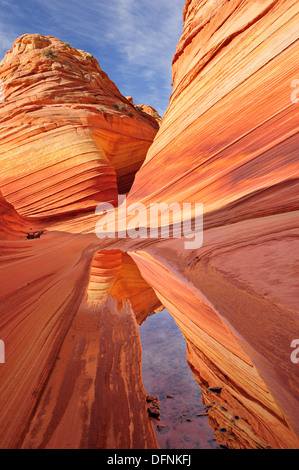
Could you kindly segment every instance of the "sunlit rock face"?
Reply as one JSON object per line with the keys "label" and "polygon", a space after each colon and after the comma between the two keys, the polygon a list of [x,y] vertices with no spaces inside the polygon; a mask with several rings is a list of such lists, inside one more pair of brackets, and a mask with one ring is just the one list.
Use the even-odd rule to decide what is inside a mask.
{"label": "sunlit rock face", "polygon": [[[195,1],[186,1],[184,12],[184,30],[173,60],[173,93],[160,130],[130,191],[128,202],[141,201],[147,206],[152,202],[201,202],[204,208],[204,228],[203,247],[199,250],[185,250],[181,241],[161,242],[153,248],[132,255],[145,278],[155,289],[160,300],[175,317],[189,343],[188,356],[198,382],[206,389],[217,385],[217,378],[228,404],[222,406],[233,412],[234,406],[244,405],[243,420],[223,424],[228,417],[221,410],[212,417],[215,428],[228,428],[229,433],[218,433],[222,442],[232,447],[298,447],[298,366],[291,361],[291,342],[298,334],[298,219],[298,164],[295,116],[299,109],[291,100],[291,83],[298,71],[295,58],[298,54],[298,32],[296,24],[296,2],[268,1],[261,2]],[[186,284],[191,286],[192,294],[186,294]]]}
{"label": "sunlit rock face", "polygon": [[[1,64],[0,74],[5,83],[6,100],[1,106],[1,152],[0,185],[4,197],[0,199],[1,220],[0,337],[6,345],[6,363],[0,367],[0,446],[31,448],[156,448],[157,444],[145,406],[145,394],[140,373],[141,356],[137,325],[163,305],[169,310],[187,340],[187,359],[209,407],[209,419],[218,441],[231,448],[298,448],[298,365],[291,362],[291,342],[298,332],[298,174],[295,151],[295,104],[291,102],[291,81],[295,77],[297,29],[295,23],[295,2],[190,1],[185,2],[184,29],[173,62],[173,93],[163,122],[131,189],[132,182],[157,131],[156,119],[122,96],[91,56],[49,36],[26,35],[18,39]],[[98,239],[94,233],[96,204],[116,200],[118,192],[129,192],[127,203],[143,202],[147,208],[151,202],[198,202],[204,204],[204,228],[203,247],[185,250],[184,239],[158,240],[134,239]],[[41,236],[32,240],[27,233],[42,232]]]}
{"label": "sunlit rock face", "polygon": [[88,449],[92,448],[125,449],[156,448],[157,444],[153,428],[146,412],[146,393],[142,384],[140,365],[141,359],[141,351],[138,327],[128,302],[119,310],[116,300],[109,297],[100,308],[88,307],[83,301],[69,329],[44,390],[41,395],[40,402],[30,422],[30,426],[20,444],[20,448],[72,448]]}
{"label": "sunlit rock face", "polygon": [[129,102],[132,105],[138,110],[141,112],[142,112],[146,113],[154,118],[159,125],[161,124],[162,120],[162,118],[156,110],[156,109],[148,105],[141,104],[139,105],[135,105],[131,96],[127,96],[126,98]]}
{"label": "sunlit rock face", "polygon": [[135,109],[122,95],[91,54],[75,49],[55,38],[36,34],[26,34],[17,39],[0,64],[0,78],[4,83],[5,96],[4,103],[0,105],[0,122],[1,184],[3,195],[23,216],[52,216],[71,215],[92,210],[100,202],[117,200],[116,192],[127,193],[137,172],[159,127],[154,118]]}
{"label": "sunlit rock face", "polygon": [[[297,108],[291,101],[291,82],[298,72],[295,58],[298,52],[296,17],[297,2],[267,1],[258,2],[244,1],[194,1],[187,1],[184,12],[184,29],[173,60],[173,93],[157,139],[153,143],[141,170],[138,174],[131,192],[132,199],[153,199],[168,201],[192,201],[204,203],[206,213],[233,205],[232,210],[223,212],[223,218],[217,215],[217,224],[232,220],[285,211],[299,207],[296,195],[298,172],[294,118]],[[151,178],[153,168],[164,168]]]}
{"label": "sunlit rock face", "polygon": [[[94,231],[95,222],[86,223],[85,218],[94,217],[96,205],[103,202],[116,203],[118,192],[125,193],[130,189],[135,173],[141,164],[158,128],[157,120],[132,106],[121,94],[91,55],[75,49],[55,38],[27,34],[17,40],[0,65],[0,75],[5,85],[5,100],[0,105],[0,187],[1,283],[0,306],[0,337],[5,343],[6,361],[0,371],[1,421],[0,448],[31,447],[157,447],[152,425],[146,412],[145,394],[140,374],[140,345],[134,317],[139,311],[135,294],[135,312],[117,296],[122,280],[114,291],[114,299],[107,304],[105,298],[121,272],[122,254],[119,249],[100,252],[101,244],[95,235],[78,236],[79,232]],[[51,404],[43,402],[42,390],[52,375],[53,379]],[[161,305],[153,291],[143,280],[143,289],[152,294],[154,308]],[[70,406],[68,410],[53,405],[61,402],[62,394]],[[143,315],[149,311],[140,295],[140,311]],[[116,356],[115,369],[112,373],[108,357]],[[108,368],[99,375],[99,363],[103,360]],[[35,410],[36,414],[28,435],[26,431]],[[110,353],[103,353],[109,342]],[[110,388],[115,386],[115,394],[110,394]]]}

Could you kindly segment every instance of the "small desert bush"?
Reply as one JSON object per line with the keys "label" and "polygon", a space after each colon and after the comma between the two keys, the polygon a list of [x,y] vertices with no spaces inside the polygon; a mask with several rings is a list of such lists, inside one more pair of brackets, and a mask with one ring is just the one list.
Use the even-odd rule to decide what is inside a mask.
{"label": "small desert bush", "polygon": [[121,102],[114,104],[115,109],[120,110],[118,111],[123,111],[127,109],[127,105]]}
{"label": "small desert bush", "polygon": [[47,49],[43,51],[43,55],[47,57],[55,58],[56,56],[52,49]]}

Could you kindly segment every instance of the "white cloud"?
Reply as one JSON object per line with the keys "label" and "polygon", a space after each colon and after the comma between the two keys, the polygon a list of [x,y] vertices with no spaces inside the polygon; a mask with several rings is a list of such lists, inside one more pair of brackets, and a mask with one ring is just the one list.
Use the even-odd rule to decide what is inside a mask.
{"label": "white cloud", "polygon": [[[180,0],[150,0],[140,0],[111,0],[104,14],[104,40],[110,42],[112,37],[124,59],[131,70],[127,76],[129,83],[131,73],[140,73],[140,79],[144,79],[148,91],[145,95],[148,101],[147,103],[160,108],[165,108],[171,91],[171,63],[179,37],[182,31],[182,16],[184,1]],[[113,36],[110,28],[114,29]],[[159,100],[163,101],[159,107]],[[150,98],[154,98],[154,102]]]}
{"label": "white cloud", "polygon": [[4,26],[0,23],[0,62],[1,62],[7,50],[11,49],[13,43],[16,38],[13,34],[6,31]]}
{"label": "white cloud", "polygon": [[[93,51],[99,51],[95,54],[103,68],[116,83],[124,94],[131,94],[137,103],[149,104],[157,108],[161,113],[165,111],[171,91],[171,64],[178,40],[182,31],[182,19],[185,0],[113,0],[107,1],[91,0],[82,7],[82,2],[77,0],[72,2],[72,6],[70,9],[67,1],[62,4],[59,0],[53,0],[49,5],[49,10],[58,23],[60,16],[64,30],[72,31],[76,23],[76,32],[78,36],[93,45]],[[115,73],[111,73],[106,67],[107,57],[100,55],[112,50],[116,56],[113,66]],[[136,82],[139,82],[136,90]]]}
{"label": "white cloud", "polygon": [[[122,93],[132,95],[136,103],[149,104],[157,108],[160,113],[164,113],[171,91],[171,63],[179,37],[182,31],[182,17],[185,0],[108,0],[90,0],[86,2],[79,0],[53,0],[49,2],[41,2],[37,0],[27,0],[25,4],[17,0],[0,0],[4,5],[4,10],[7,14],[6,26],[0,24],[0,52],[10,48],[14,39],[25,32],[38,32],[55,36],[70,43],[74,46],[91,52],[98,59],[101,66],[116,83]],[[17,25],[11,22],[17,20]],[[11,19],[10,23],[8,11]]]}

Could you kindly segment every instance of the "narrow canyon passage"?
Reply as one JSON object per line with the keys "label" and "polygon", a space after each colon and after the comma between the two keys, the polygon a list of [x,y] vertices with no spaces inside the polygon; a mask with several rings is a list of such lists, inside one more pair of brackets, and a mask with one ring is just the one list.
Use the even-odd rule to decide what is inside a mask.
{"label": "narrow canyon passage", "polygon": [[[184,27],[172,63],[172,92],[163,121],[149,105],[135,105],[132,98],[123,96],[92,55],[51,36],[25,34],[17,39],[0,64],[0,79],[4,85],[4,98],[0,103],[0,338],[5,346],[5,362],[0,364],[0,448],[95,448],[132,449],[176,446],[246,448],[299,448],[299,386],[298,363],[292,359],[291,343],[298,341],[299,229],[298,102],[292,98],[298,74],[298,8],[296,0],[235,1],[187,0],[183,11]],[[187,215],[180,211],[184,204],[200,204],[203,208],[202,244],[186,247],[187,236],[162,238],[133,237],[126,229],[136,223],[134,209],[142,204],[145,212],[158,203],[180,207],[165,224],[159,216],[147,219],[138,227],[148,234],[153,229],[169,229],[174,223],[195,221],[193,208]],[[142,369],[142,342],[146,367],[147,343],[156,362],[165,361],[170,387],[172,369],[177,367],[193,389],[157,390],[167,378],[155,383],[155,372]],[[117,235],[109,221],[107,237],[99,239],[96,227],[102,216],[98,205],[107,203],[112,207],[110,215],[120,215],[125,204],[132,209],[123,223],[125,232]],[[160,395],[161,426],[149,416],[147,394]],[[175,353],[179,333],[185,352],[166,365]],[[158,327],[165,336],[161,345],[156,344]],[[169,322],[163,323],[163,309],[171,315]],[[197,427],[191,441],[186,431]],[[127,199],[117,208],[119,195]],[[184,421],[174,422],[173,411]]]}
{"label": "narrow canyon passage", "polygon": [[[177,271],[178,266],[160,257],[167,254],[174,241],[158,242],[155,247],[156,257],[151,254],[153,247],[128,253],[121,251],[127,243],[132,250],[132,241],[110,241],[112,250],[98,251],[100,243],[93,234],[81,235],[46,232],[39,240],[9,240],[1,242],[1,262],[5,269],[5,289],[1,293],[1,303],[6,306],[6,316],[2,316],[1,333],[7,346],[7,367],[1,369],[1,406],[7,413],[1,413],[1,447],[44,448],[154,448],[158,445],[152,423],[146,411],[146,394],[154,391],[145,390],[141,372],[141,349],[137,325],[152,320],[147,316],[167,306],[187,340],[187,358],[193,374],[201,390],[205,408],[201,408],[201,398],[199,393],[198,412],[209,416],[195,418],[208,420],[206,446],[214,446],[212,430],[219,444],[230,447],[285,447],[296,438],[259,373],[239,345],[235,334],[207,304],[199,290]],[[61,248],[57,266],[57,243]],[[14,288],[14,303],[10,299],[10,291]],[[149,340],[155,333],[155,329],[149,329]],[[180,400],[188,405],[189,395]],[[163,348],[158,348],[156,355],[163,354]],[[201,442],[200,434],[192,445]],[[11,409],[17,410],[11,420]],[[171,446],[166,439],[161,445]],[[184,424],[195,426],[193,421]],[[20,385],[15,389],[16,379]],[[188,449],[188,435],[185,444]]]}

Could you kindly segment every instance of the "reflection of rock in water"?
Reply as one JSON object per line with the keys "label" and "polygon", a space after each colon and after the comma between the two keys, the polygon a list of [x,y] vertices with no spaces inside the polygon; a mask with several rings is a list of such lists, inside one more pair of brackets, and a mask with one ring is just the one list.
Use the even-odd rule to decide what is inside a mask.
{"label": "reflection of rock in water", "polygon": [[140,325],[145,320],[147,316],[163,308],[160,301],[152,287],[144,280],[136,264],[128,254],[123,252],[121,258],[121,266],[120,271],[111,288],[110,294],[118,299],[119,308],[122,304],[124,298],[130,301],[132,308],[136,316],[137,321]]}
{"label": "reflection of rock in water", "polygon": [[83,301],[75,318],[70,327],[60,352],[61,359],[56,361],[51,375],[40,397],[39,405],[31,418],[31,422],[22,443],[22,448],[136,448],[156,448],[156,439],[144,405],[146,397],[140,372],[141,352],[138,327],[130,306],[127,302],[120,311],[117,307],[117,301],[109,296],[101,306],[89,306]]}
{"label": "reflection of rock in water", "polygon": [[[298,153],[296,121],[297,107],[290,100],[290,84],[297,71],[297,4],[296,0],[271,2],[187,0],[184,11],[184,30],[173,61],[173,93],[159,132],[157,120],[124,98],[90,54],[71,48],[55,38],[27,34],[18,39],[1,64],[1,80],[5,81],[6,101],[0,105],[1,139],[0,194],[1,294],[0,335],[6,346],[6,363],[0,369],[0,447],[16,447],[22,442],[50,442],[53,434],[56,446],[67,440],[70,446],[93,445],[80,440],[82,421],[87,425],[83,435],[101,436],[98,445],[155,446],[140,381],[138,404],[130,387],[130,366],[140,374],[139,350],[135,356],[120,354],[130,342],[131,329],[121,324],[114,331],[115,319],[104,311],[106,337],[95,318],[110,291],[121,312],[123,299],[129,300],[139,323],[163,305],[171,312],[188,343],[188,359],[208,407],[187,407],[183,399],[182,372],[174,352],[162,348],[151,357],[172,360],[171,370],[179,388],[173,400],[161,397],[161,407],[170,420],[164,447],[174,446],[178,435],[185,446],[202,447],[202,438],[192,444],[189,432],[195,425],[207,435],[205,410],[220,442],[231,447],[298,447],[298,419],[299,383],[297,366],[290,361],[290,345],[298,328]],[[204,246],[186,251],[183,240],[98,239],[93,231],[98,220],[95,209],[99,202],[115,202],[119,193],[128,193],[127,204],[143,202],[148,208],[152,202],[204,203]],[[95,381],[101,368],[106,372],[101,386],[106,400],[103,412],[105,423],[97,420],[99,409],[94,405]],[[128,404],[123,413],[110,399],[119,390]],[[62,398],[48,402],[50,413],[43,415],[44,391],[50,383],[49,396]],[[32,427],[32,418],[50,423],[45,436],[43,427]],[[133,438],[121,442],[115,429]],[[144,433],[130,435],[137,426],[145,425]],[[43,233],[40,238],[25,238],[24,233]],[[157,387],[162,385],[160,374],[152,373]],[[82,301],[87,291],[87,304],[82,312]],[[73,348],[72,328],[78,347]],[[71,409],[64,405],[70,395]],[[163,394],[171,393],[168,382]],[[156,217],[151,226],[162,224]],[[135,406],[140,407],[134,422]]]}
{"label": "reflection of rock in water", "polygon": [[[202,387],[204,402],[213,406],[208,410],[210,422],[220,442],[231,447],[291,447],[297,445],[297,437],[287,421],[283,412],[274,399],[269,389],[250,359],[240,344],[244,344],[212,308],[199,290],[177,273],[176,268],[169,265],[169,260],[164,261],[161,254],[166,252],[162,248],[158,259],[149,254],[132,254],[142,273],[146,273],[146,279],[156,290],[161,301],[173,316],[188,343],[187,357],[198,382]],[[163,354],[163,348],[158,350]],[[234,419],[236,415],[241,419]],[[223,430],[218,432],[219,428]]]}
{"label": "reflection of rock in water", "polygon": [[[278,447],[282,444],[280,440],[281,434],[276,434],[276,429],[284,429],[286,434],[292,439],[293,435],[286,423],[281,419],[280,415],[256,400],[250,394],[248,390],[242,388],[235,383],[233,377],[228,377],[196,347],[187,342],[187,354],[188,364],[196,381],[200,387],[202,395],[194,393],[188,372],[184,366],[186,353],[185,348],[179,348],[179,337],[174,323],[166,319],[166,310],[147,320],[140,330],[143,349],[143,379],[147,389],[159,394],[162,403],[161,416],[162,425],[156,426],[159,433],[167,434],[167,439],[156,434],[160,447],[171,448],[182,447],[182,442],[188,443],[185,448],[209,448],[213,442],[207,423],[214,431],[216,440],[224,448],[261,448]],[[183,429],[177,424],[190,423],[197,419],[196,428]],[[165,392],[170,389],[176,394],[171,407],[167,398],[174,396]],[[272,427],[267,427],[267,420],[272,423]],[[188,412],[180,413],[187,408]],[[195,413],[200,408],[201,412]]]}

